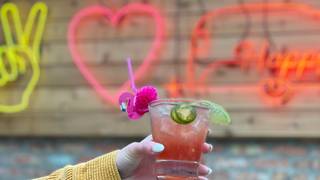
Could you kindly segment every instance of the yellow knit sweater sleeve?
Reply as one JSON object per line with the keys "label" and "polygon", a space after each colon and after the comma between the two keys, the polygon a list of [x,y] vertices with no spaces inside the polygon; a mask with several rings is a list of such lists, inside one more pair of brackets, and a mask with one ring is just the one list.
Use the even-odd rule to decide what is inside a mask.
{"label": "yellow knit sweater sleeve", "polygon": [[121,180],[120,175],[116,166],[116,156],[118,152],[119,151],[115,151],[96,158],[90,161],[73,166],[67,166],[54,172],[48,176],[36,179],[34,180]]}

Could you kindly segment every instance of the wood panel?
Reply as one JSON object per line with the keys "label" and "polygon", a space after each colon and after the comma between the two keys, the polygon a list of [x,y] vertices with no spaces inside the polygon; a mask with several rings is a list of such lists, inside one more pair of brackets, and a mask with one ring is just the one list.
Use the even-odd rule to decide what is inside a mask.
{"label": "wood panel", "polygon": [[[39,87],[34,93],[32,97],[31,104],[27,112],[38,113],[44,112],[48,113],[61,112],[99,111],[113,112],[113,110],[118,111],[118,109],[104,103],[90,87],[61,87],[55,88]],[[244,110],[244,111],[252,109],[259,110],[269,110],[273,108],[267,106],[260,97],[260,89],[258,88],[247,92],[248,91],[229,90],[222,93],[217,93],[205,94],[206,98],[216,101],[231,111],[234,110]],[[283,109],[289,110],[310,109],[316,110],[320,104],[317,98],[315,98],[320,92],[319,90],[310,89],[297,93],[290,104]],[[22,93],[22,89],[20,90],[10,90],[10,92],[5,91],[0,93],[1,97],[1,102],[12,102],[10,103],[18,102]],[[161,97],[166,97],[167,93],[165,89],[159,88],[159,93]],[[114,93],[117,89],[114,87],[109,87],[108,90]],[[278,109],[280,113],[282,109]],[[202,98],[201,96],[196,98]]]}
{"label": "wood panel", "polygon": [[[122,65],[127,56],[126,54],[131,54],[136,65],[143,61],[150,46],[150,40],[137,40],[135,41],[129,41],[125,43],[127,44],[122,46],[123,43],[118,43],[116,42],[111,45],[106,42],[86,43],[78,45],[80,51],[84,58],[84,62],[93,65],[109,64],[114,65]],[[279,48],[283,46],[293,49],[298,48],[298,49],[302,48],[316,51],[315,47],[319,45],[320,41],[316,41],[320,36],[320,34],[310,33],[303,36],[300,34],[292,35],[274,36],[273,39]],[[62,64],[60,65],[72,64],[71,56],[67,44],[58,43],[53,43],[43,46],[43,53],[41,61],[42,65],[55,65]],[[175,59],[175,43],[173,39],[166,40],[157,61],[161,63],[176,62],[177,60],[181,63],[185,63],[189,54],[187,53],[190,48],[190,41],[187,39],[183,39],[179,41],[181,50],[179,57],[179,59]],[[212,37],[210,53],[207,59],[213,58],[217,59],[222,58],[232,58],[235,47],[239,41],[241,37],[225,38],[218,38]],[[248,40],[257,41],[262,41],[262,37],[249,37]],[[125,51],[112,51],[112,45],[117,48],[121,48]],[[145,48],[144,50],[138,51],[139,48]]]}
{"label": "wood panel", "polygon": [[[84,137],[91,136],[145,136],[150,132],[150,124],[147,116],[136,122],[129,122],[123,114],[112,114],[104,112],[94,112],[67,113],[58,112],[54,113],[21,114],[8,117],[4,117],[0,124],[0,135],[35,136],[80,136]],[[285,111],[274,113],[266,111],[234,111],[230,114],[235,120],[232,125],[228,127],[214,126],[209,127],[214,131],[210,136],[217,137],[252,137],[254,133],[254,137],[308,137],[313,138],[319,136],[318,127],[319,121],[318,117],[320,116],[319,111]]]}
{"label": "wood panel", "polygon": [[[68,26],[72,16],[82,8],[97,4],[118,8],[128,3],[137,2],[149,3],[160,9],[167,22],[165,43],[153,68],[146,72],[147,79],[137,84],[154,84],[159,88],[161,97],[168,97],[168,91],[163,87],[174,77],[184,82],[186,75],[185,67],[190,47],[189,39],[192,29],[201,15],[210,10],[237,4],[238,0],[217,1],[213,0],[203,1],[185,0],[181,1],[163,0],[137,1],[139,0],[121,1],[79,0],[44,0],[49,7],[48,21],[41,49],[41,76],[38,85],[31,98],[30,107],[23,112],[11,114],[0,114],[0,136],[141,136],[150,133],[148,116],[137,122],[131,122],[118,110],[102,100],[83,77],[73,62],[68,48],[67,39]],[[283,108],[274,108],[265,103],[261,95],[261,87],[255,85],[264,78],[253,72],[245,73],[236,68],[220,68],[216,74],[211,74],[209,80],[205,83],[212,88],[212,92],[200,94],[193,98],[210,99],[223,105],[230,113],[234,123],[228,127],[212,126],[213,132],[211,136],[220,137],[320,137],[320,132],[317,128],[320,124],[320,88],[311,88],[297,91],[291,102]],[[77,45],[85,62],[89,68],[99,79],[106,89],[114,93],[127,78],[126,66],[124,59],[129,55],[134,59],[134,70],[141,64],[153,40],[154,28],[149,18],[139,16],[128,20],[128,24],[120,29],[114,29],[100,19],[82,24],[82,28],[78,35]],[[268,27],[273,40],[278,47],[297,48],[319,50],[320,38],[320,26],[317,20],[309,20],[296,15],[288,16],[270,15]],[[246,19],[244,15],[240,15],[233,17],[222,17],[215,21],[208,22],[211,35],[211,47],[204,59],[198,59],[195,64],[197,76],[211,63],[215,60],[232,58],[235,45],[237,44],[246,30]],[[15,82],[0,89],[0,103],[13,103],[18,102],[29,78],[30,72]],[[261,14],[251,16],[250,34],[247,39],[258,42],[262,39],[266,29],[261,22]],[[22,16],[26,17],[28,10],[35,1],[31,0],[10,0],[19,6]],[[220,87],[228,85],[242,85],[252,86],[251,90],[240,91],[236,88],[217,93]],[[320,9],[320,2],[315,0],[309,1],[296,0],[291,2],[306,3]],[[262,0],[249,0],[245,2],[262,2]]]}
{"label": "wood panel", "polygon": [[[110,24],[106,23],[102,17],[95,20],[86,21],[79,26],[83,28],[78,34],[78,41],[82,41],[89,42],[87,41],[95,42],[105,40],[132,40],[137,39],[139,40],[152,38],[154,33],[154,25],[151,18],[140,16],[126,20],[129,22],[123,26],[127,28],[121,28],[121,34],[113,28],[110,28]],[[320,29],[319,24],[317,20],[312,18],[308,21],[305,20],[305,17],[298,14],[280,14],[282,15],[270,16],[269,21],[269,27],[270,31],[280,34],[286,32],[301,34],[301,31],[315,31]],[[218,38],[226,38],[241,35],[245,29],[246,25],[246,16],[237,14],[235,15],[226,17],[222,17],[218,19],[212,20],[211,26]],[[59,41],[63,42],[65,39],[68,26],[64,26],[71,20],[68,19],[60,21],[49,21],[47,25],[47,30],[45,34],[44,41]],[[179,21],[181,32],[180,36],[183,38],[189,38],[191,31],[190,31],[195,25],[200,16],[187,15]],[[250,20],[251,26],[250,31],[254,34],[261,34],[264,30],[261,22],[262,16],[261,14],[252,14]],[[167,37],[174,36],[175,26],[179,24],[175,24],[174,19],[176,15],[164,15],[166,22],[166,32]],[[151,27],[144,31],[145,26]],[[61,27],[57,29],[53,27]]]}

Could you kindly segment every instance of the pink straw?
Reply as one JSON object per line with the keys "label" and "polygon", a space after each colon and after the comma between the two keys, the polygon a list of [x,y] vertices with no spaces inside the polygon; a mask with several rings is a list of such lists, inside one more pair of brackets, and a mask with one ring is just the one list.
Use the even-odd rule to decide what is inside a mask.
{"label": "pink straw", "polygon": [[131,85],[131,87],[134,92],[138,92],[137,91],[135,84],[133,72],[132,67],[131,58],[129,57],[128,56],[127,61],[128,69],[129,77]]}

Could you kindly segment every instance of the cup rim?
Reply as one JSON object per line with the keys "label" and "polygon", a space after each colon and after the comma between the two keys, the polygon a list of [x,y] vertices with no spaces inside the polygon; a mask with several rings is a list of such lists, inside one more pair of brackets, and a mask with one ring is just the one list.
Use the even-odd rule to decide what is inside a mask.
{"label": "cup rim", "polygon": [[[156,100],[155,100],[149,103],[148,105],[149,109],[152,108],[153,108],[158,105],[164,103],[162,104],[167,104],[176,105],[181,102],[195,102],[200,101],[199,99],[185,98],[161,98]],[[198,108],[210,110],[209,109],[207,106],[199,104],[192,104],[191,106]]]}

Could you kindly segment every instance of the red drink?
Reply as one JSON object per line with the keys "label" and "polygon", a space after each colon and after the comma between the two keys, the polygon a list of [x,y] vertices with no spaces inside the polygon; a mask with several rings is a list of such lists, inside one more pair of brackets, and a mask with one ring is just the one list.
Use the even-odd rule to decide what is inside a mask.
{"label": "red drink", "polygon": [[152,129],[152,133],[154,141],[161,143],[165,146],[165,150],[157,158],[157,163],[155,171],[158,177],[162,177],[162,179],[180,179],[184,177],[197,177],[198,173],[197,171],[202,153],[202,147],[208,131],[208,115],[209,111],[206,107],[200,106],[193,106],[196,110],[197,115],[195,120],[188,124],[180,124],[171,119],[170,112],[173,107],[182,102],[190,102],[192,101],[180,100],[158,100],[153,102],[152,102],[149,108],[150,110]]}

